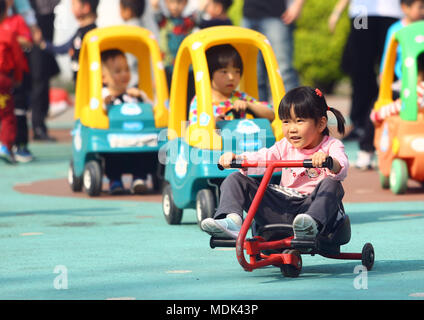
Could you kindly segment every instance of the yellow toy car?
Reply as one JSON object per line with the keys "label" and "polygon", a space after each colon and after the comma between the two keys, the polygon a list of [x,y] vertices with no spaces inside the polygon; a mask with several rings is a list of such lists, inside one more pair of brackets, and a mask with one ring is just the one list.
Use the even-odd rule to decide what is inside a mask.
{"label": "yellow toy car", "polygon": [[[219,200],[219,187],[224,178],[233,170],[219,171],[216,165],[221,154],[228,151],[238,152],[258,150],[263,147],[269,147],[282,137],[282,123],[278,116],[278,106],[285,92],[275,56],[269,42],[265,36],[253,30],[234,26],[222,26],[207,28],[188,36],[180,46],[176,59],[170,95],[170,109],[168,129],[168,142],[166,148],[165,185],[162,199],[163,211],[166,221],[170,224],[180,224],[184,208],[196,208],[198,224],[204,219],[213,216]],[[268,73],[275,115],[275,119],[272,123],[267,119],[239,119],[215,122],[212,103],[211,84],[205,52],[211,47],[230,43],[240,54],[244,67],[239,89],[254,98],[258,99],[257,64],[258,51],[262,53]],[[192,67],[194,76],[199,121],[189,124],[187,106],[187,80],[190,67]]]}
{"label": "yellow toy car", "polygon": [[[94,29],[85,35],[81,50],[79,63],[80,67],[77,77],[75,107],[75,126],[73,132],[73,154],[68,173],[68,181],[72,191],[79,191],[83,189],[91,196],[96,196],[100,194],[102,186],[103,168],[104,159],[111,153],[117,153],[124,157],[129,157],[135,153],[152,153],[157,154],[161,146],[165,142],[158,138],[160,131],[167,126],[168,118],[168,111],[165,105],[168,101],[168,90],[160,50],[153,33],[146,29],[133,26],[116,26]],[[102,90],[102,72],[100,56],[103,50],[118,49],[126,53],[130,53],[137,58],[139,74],[139,88],[145,92],[151,101],[155,101],[153,106],[146,103],[125,103],[111,107],[108,111],[103,107]],[[140,166],[149,166],[157,187],[160,183],[157,176],[158,160],[153,163],[140,163]]]}

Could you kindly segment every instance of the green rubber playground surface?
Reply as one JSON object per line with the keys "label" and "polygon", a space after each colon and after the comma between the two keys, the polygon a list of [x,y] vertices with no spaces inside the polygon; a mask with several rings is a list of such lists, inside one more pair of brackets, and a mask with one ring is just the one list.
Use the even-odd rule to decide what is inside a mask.
{"label": "green rubber playground surface", "polygon": [[[232,248],[210,249],[208,235],[200,231],[196,223],[194,210],[185,210],[182,225],[170,226],[164,220],[160,203],[50,196],[25,194],[15,191],[14,187],[42,180],[65,178],[71,153],[70,144],[33,144],[29,146],[37,158],[35,162],[13,166],[0,162],[0,300],[30,299],[39,300],[86,299],[102,300],[109,299],[166,300],[219,299],[251,300],[272,299],[284,300],[313,299],[379,299],[424,300],[424,250],[423,241],[424,219],[424,200],[411,202],[359,203],[344,203],[351,220],[352,240],[342,248],[342,252],[360,252],[366,242],[373,243],[376,259],[373,270],[365,274],[356,268],[361,261],[332,260],[317,256],[303,255],[303,269],[299,278],[284,278],[278,267],[269,267],[249,272],[242,271]],[[347,146],[348,154],[354,156],[354,146]]]}

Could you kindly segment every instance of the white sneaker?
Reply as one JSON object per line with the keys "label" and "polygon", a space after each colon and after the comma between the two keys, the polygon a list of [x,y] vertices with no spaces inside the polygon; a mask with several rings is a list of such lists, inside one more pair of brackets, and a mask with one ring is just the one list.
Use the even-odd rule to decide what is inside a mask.
{"label": "white sneaker", "polygon": [[315,239],[318,233],[318,226],[316,222],[310,215],[306,214],[298,214],[295,218],[293,222],[293,227],[294,235],[295,239],[307,240],[311,240]]}
{"label": "white sneaker", "polygon": [[357,159],[355,163],[355,167],[361,170],[368,170],[373,168],[373,160],[374,152],[369,152],[360,150],[357,154]]}
{"label": "white sneaker", "polygon": [[204,219],[201,223],[201,229],[206,232],[213,236],[223,238],[230,238],[237,239],[240,230],[242,225],[242,220],[241,216],[235,213],[232,213],[227,215],[225,219],[216,219],[210,218]]}

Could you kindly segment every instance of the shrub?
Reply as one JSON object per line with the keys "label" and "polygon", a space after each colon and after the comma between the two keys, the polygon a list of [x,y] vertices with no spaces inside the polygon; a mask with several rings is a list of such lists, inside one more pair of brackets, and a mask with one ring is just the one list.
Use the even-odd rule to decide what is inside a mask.
{"label": "shrub", "polygon": [[297,22],[297,26],[294,37],[294,43],[295,47],[294,56],[294,64],[299,73],[302,84],[321,88],[329,93],[335,84],[345,76],[340,67],[344,46],[346,42],[350,26],[349,19],[346,10],[341,17],[337,25],[336,31],[332,34],[328,28],[328,19],[337,1],[338,0],[329,0],[325,1],[306,1],[300,18]]}
{"label": "shrub", "polygon": [[232,6],[229,8],[228,13],[229,17],[232,21],[234,25],[240,26],[241,25],[241,21],[243,14],[242,12],[243,8],[243,4],[244,4],[243,0],[234,0]]}

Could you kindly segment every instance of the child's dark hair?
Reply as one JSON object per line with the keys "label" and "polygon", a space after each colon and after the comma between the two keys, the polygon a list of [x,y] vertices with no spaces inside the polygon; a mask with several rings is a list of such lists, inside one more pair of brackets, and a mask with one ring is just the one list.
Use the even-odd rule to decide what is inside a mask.
{"label": "child's dark hair", "polygon": [[118,56],[125,56],[124,52],[118,49],[110,49],[101,52],[101,61],[102,63],[106,63],[108,60],[116,58]]}
{"label": "child's dark hair", "polygon": [[232,45],[227,44],[221,45],[214,46],[206,50],[206,57],[208,65],[210,76],[212,78],[214,72],[219,69],[227,67],[232,61],[234,67],[240,69],[240,73],[243,74],[243,65],[241,57],[236,49]]}
{"label": "child's dark hair", "polygon": [[222,5],[224,11],[227,12],[227,11],[231,6],[233,4],[233,0],[211,0],[215,3],[218,3]]}
{"label": "child's dark hair", "polygon": [[410,6],[414,3],[418,1],[420,2],[424,2],[424,0],[400,0],[400,3],[405,5],[409,7]]}
{"label": "child's dark hair", "polygon": [[419,54],[417,60],[417,68],[419,72],[424,72],[424,52],[423,52]]}
{"label": "child's dark hair", "polygon": [[[317,122],[322,117],[328,118],[327,111],[331,111],[335,115],[337,122],[337,129],[340,134],[345,134],[345,120],[341,112],[328,106],[323,95],[319,89],[314,89],[310,87],[303,86],[291,90],[284,96],[279,105],[279,116],[281,120],[287,119],[291,119],[291,109],[293,108],[295,116],[298,117],[308,119],[313,119]],[[323,130],[323,135],[329,135],[329,130],[328,127]]]}
{"label": "child's dark hair", "polygon": [[91,13],[96,14],[97,14],[97,9],[99,2],[99,0],[78,0],[83,4],[89,4]]}
{"label": "child's dark hair", "polygon": [[135,17],[139,18],[143,15],[145,8],[145,0],[120,0],[120,4],[123,8],[127,8],[131,10],[133,13]]}

